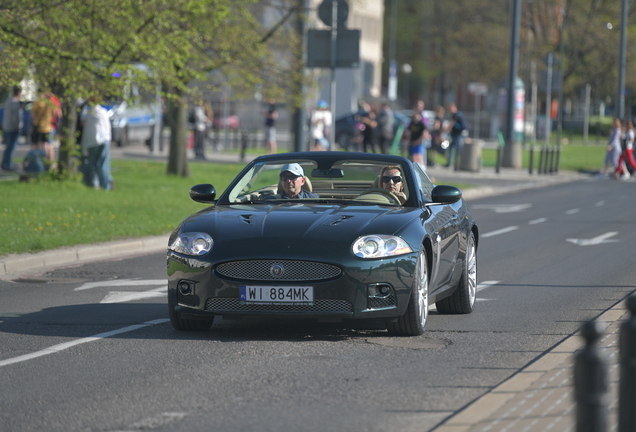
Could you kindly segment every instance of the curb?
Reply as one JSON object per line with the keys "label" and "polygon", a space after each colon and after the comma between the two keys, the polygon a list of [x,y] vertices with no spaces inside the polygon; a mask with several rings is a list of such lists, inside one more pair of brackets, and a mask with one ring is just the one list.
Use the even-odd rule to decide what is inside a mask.
{"label": "curb", "polygon": [[88,262],[148,253],[154,253],[167,250],[168,234],[161,236],[154,236],[120,241],[116,241],[93,245],[82,245],[52,250],[34,254],[19,254],[0,257],[0,276],[6,276],[36,269]]}

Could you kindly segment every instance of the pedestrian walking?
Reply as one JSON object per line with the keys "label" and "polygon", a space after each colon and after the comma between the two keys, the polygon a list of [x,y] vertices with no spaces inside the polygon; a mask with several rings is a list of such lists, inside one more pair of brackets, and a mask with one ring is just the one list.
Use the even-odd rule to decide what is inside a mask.
{"label": "pedestrian walking", "polygon": [[2,122],[2,126],[5,148],[2,159],[1,168],[6,171],[14,171],[13,158],[13,154],[18,141],[19,136],[22,125],[23,109],[21,100],[22,90],[20,86],[14,86],[4,105],[4,112]]}
{"label": "pedestrian walking", "polygon": [[636,133],[635,135],[634,126],[632,122],[626,119],[625,123],[624,138],[622,141],[622,151],[615,174],[617,178],[628,179],[636,173],[636,161],[634,160],[633,149]]}
{"label": "pedestrian walking", "polygon": [[387,102],[382,102],[377,121],[378,125],[378,139],[381,154],[388,154],[387,149],[390,150],[394,136],[394,114]]}
{"label": "pedestrian walking", "polygon": [[207,128],[207,117],[202,102],[198,101],[195,105],[193,112],[194,128],[194,146],[195,158],[205,160],[205,139]]}
{"label": "pedestrian walking", "polygon": [[273,154],[277,152],[276,130],[275,125],[278,118],[278,112],[276,106],[276,102],[274,98],[268,100],[268,108],[265,117],[265,146],[267,154]]}
{"label": "pedestrian walking", "polygon": [[428,132],[422,120],[421,112],[417,109],[414,109],[412,114],[411,121],[408,128],[409,134],[409,156],[413,163],[419,163],[424,170],[426,166],[424,148],[424,139],[428,136]]}
{"label": "pedestrian walking", "polygon": [[39,145],[43,148],[46,154],[50,168],[54,169],[56,167],[55,160],[55,152],[51,140],[51,135],[53,120],[59,109],[51,98],[53,94],[48,91],[42,91],[39,98],[33,104],[31,111],[33,122],[33,130],[31,138],[32,143]]}
{"label": "pedestrian walking", "polygon": [[102,99],[98,96],[91,96],[82,113],[82,123],[83,127],[81,147],[81,153],[87,160],[87,166],[84,173],[84,183],[90,187],[100,188],[106,190],[111,190],[113,183],[110,170],[110,146],[112,135],[110,120],[106,109],[99,104]]}
{"label": "pedestrian walking", "polygon": [[443,144],[446,138],[446,132],[444,116],[445,110],[443,106],[438,106],[435,110],[435,116],[431,133],[431,150],[428,152],[427,159],[429,166],[435,166],[436,162],[436,154],[439,153],[443,155],[445,154],[445,150]]}
{"label": "pedestrian walking", "polygon": [[314,151],[330,150],[330,143],[328,139],[329,135],[329,129],[332,125],[332,118],[331,113],[328,108],[328,104],[324,100],[318,101],[317,108],[313,112],[311,116],[311,135],[314,141]]}
{"label": "pedestrian walking", "polygon": [[377,107],[374,105],[367,106],[365,108],[365,112],[361,114],[360,119],[364,127],[363,132],[363,152],[367,152],[370,147],[371,152],[375,154],[375,133],[377,125]]}
{"label": "pedestrian walking", "polygon": [[613,124],[612,130],[611,130],[608,144],[606,149],[606,153],[603,171],[603,174],[607,174],[609,166],[612,165],[612,173],[615,173],[618,168],[618,164],[620,157],[622,148],[621,144],[622,134],[622,123],[619,118],[615,118]]}
{"label": "pedestrian walking", "polygon": [[458,167],[459,161],[463,148],[464,140],[464,136],[468,131],[468,124],[462,112],[458,110],[457,106],[454,102],[450,102],[448,106],[451,117],[450,135],[451,139],[447,152],[448,154],[446,167],[450,167],[453,162],[453,158],[455,158],[456,167]]}

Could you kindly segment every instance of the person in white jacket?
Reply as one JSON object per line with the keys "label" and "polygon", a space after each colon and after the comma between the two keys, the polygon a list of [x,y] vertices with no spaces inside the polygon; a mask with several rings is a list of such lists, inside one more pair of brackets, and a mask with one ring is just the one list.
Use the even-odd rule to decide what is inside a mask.
{"label": "person in white jacket", "polygon": [[110,143],[112,138],[111,125],[107,110],[99,104],[100,100],[99,96],[92,96],[89,100],[89,102],[84,108],[81,114],[81,122],[83,126],[81,145],[81,155],[87,158],[87,166],[85,171],[84,181],[86,185],[107,190],[112,190],[112,179],[110,171]]}

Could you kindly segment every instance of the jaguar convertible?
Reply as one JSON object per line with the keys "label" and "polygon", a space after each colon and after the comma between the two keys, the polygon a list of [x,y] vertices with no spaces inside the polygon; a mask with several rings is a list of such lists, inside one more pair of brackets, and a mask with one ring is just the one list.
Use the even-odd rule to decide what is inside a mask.
{"label": "jaguar convertible", "polygon": [[440,314],[465,314],[473,312],[476,296],[476,252],[480,232],[457,187],[445,185],[435,186],[421,166],[399,156],[346,152],[302,152],[260,156],[247,165],[218,197],[214,185],[202,184],[191,187],[190,198],[208,206],[186,218],[170,235],[167,260],[169,317],[176,330],[209,330],[216,316],[259,316],[305,318],[330,321],[367,320],[385,323],[388,333],[395,335],[422,335],[433,303]]}

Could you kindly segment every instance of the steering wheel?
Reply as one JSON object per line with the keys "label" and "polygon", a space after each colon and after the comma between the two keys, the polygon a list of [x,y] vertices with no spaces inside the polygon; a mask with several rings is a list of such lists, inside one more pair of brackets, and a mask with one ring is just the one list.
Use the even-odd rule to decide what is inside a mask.
{"label": "steering wheel", "polygon": [[400,206],[402,205],[399,199],[396,195],[389,191],[385,189],[379,188],[372,188],[364,192],[354,199],[356,199],[356,200],[366,195],[377,194],[379,194],[387,198],[391,201],[396,205]]}

